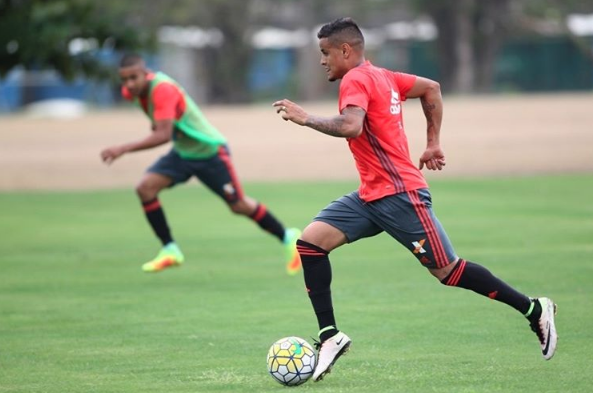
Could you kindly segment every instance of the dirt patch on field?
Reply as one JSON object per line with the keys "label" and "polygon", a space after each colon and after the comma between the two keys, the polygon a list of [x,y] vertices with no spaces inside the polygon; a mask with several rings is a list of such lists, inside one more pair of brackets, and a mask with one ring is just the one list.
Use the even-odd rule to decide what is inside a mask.
{"label": "dirt patch on field", "polygon": [[[593,172],[593,94],[571,95],[556,95],[497,97],[445,97],[445,114],[442,131],[442,143],[449,163],[444,171],[427,176],[476,176],[550,173]],[[166,147],[127,155],[108,167],[99,160],[99,152],[104,147],[143,137],[148,130],[148,122],[137,109],[95,112],[74,120],[31,119],[21,115],[0,117],[0,190],[59,189],[91,189],[132,187],[150,163],[166,151]],[[357,179],[354,164],[344,140],[325,136],[282,120],[269,105],[243,107],[204,107],[205,114],[228,138],[237,172],[243,181],[269,181]],[[425,142],[425,122],[418,100],[411,100],[404,105],[405,125],[410,143],[413,161],[417,161]],[[336,113],[335,103],[304,103],[305,110],[321,115],[332,115]]]}

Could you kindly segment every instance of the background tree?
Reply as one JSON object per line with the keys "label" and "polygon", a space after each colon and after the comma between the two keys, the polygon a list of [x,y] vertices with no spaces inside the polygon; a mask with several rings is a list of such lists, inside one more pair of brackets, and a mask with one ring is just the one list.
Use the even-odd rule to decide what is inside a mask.
{"label": "background tree", "polygon": [[438,37],[435,43],[440,74],[440,81],[444,91],[458,92],[463,93],[492,91],[496,60],[502,47],[511,35],[515,37],[535,35],[541,36],[552,35],[571,37],[578,47],[592,57],[590,45],[574,36],[569,30],[566,24],[566,17],[572,13],[593,13],[593,0],[461,0],[455,1],[433,0],[409,0],[410,5],[417,13],[430,15],[438,29]]}
{"label": "background tree", "polygon": [[411,0],[412,4],[418,12],[430,15],[438,30],[438,36],[435,43],[440,73],[440,80],[443,90],[464,93],[488,89],[493,73],[492,63],[503,41],[510,12],[509,6],[510,0],[461,0],[452,2],[444,1],[418,0]]}
{"label": "background tree", "polygon": [[168,1],[148,0],[140,2],[121,2],[120,7],[127,7],[129,12],[133,13],[138,23],[149,30],[155,30],[164,25],[170,25],[190,27],[196,26],[203,29],[215,28],[221,31],[224,39],[220,47],[208,47],[198,50],[203,51],[199,57],[203,59],[206,76],[203,86],[209,91],[205,95],[210,102],[231,103],[250,102],[250,93],[247,85],[249,68],[251,62],[253,50],[248,41],[249,34],[256,22],[254,18],[254,0],[237,0],[173,0]]}
{"label": "background tree", "polygon": [[[314,33],[319,25],[339,17],[352,15],[362,27],[380,32],[382,27],[395,21],[409,21],[416,15],[430,15],[440,33],[433,47],[438,59],[439,80],[444,91],[467,93],[492,91],[497,62],[501,50],[510,37],[556,35],[570,37],[579,49],[593,58],[590,42],[572,35],[566,24],[566,16],[571,13],[593,13],[593,0],[372,0],[199,0],[132,0],[128,1],[112,0],[0,0],[0,78],[18,65],[31,70],[54,69],[70,80],[78,75],[97,77],[108,76],[108,70],[97,60],[96,51],[101,48],[110,48],[119,51],[155,48],[155,33],[162,25],[193,26],[219,29],[225,38],[220,46],[198,49],[195,80],[200,80],[200,89],[208,101],[230,103],[250,101],[249,74],[254,52],[250,42],[253,33],[263,26],[273,26],[290,30],[303,29],[311,32],[310,44],[295,49],[296,66],[293,77],[298,98],[313,99],[318,98],[336,86],[324,84],[323,76],[318,70],[319,54]],[[89,46],[73,53],[72,44],[76,38]],[[370,52],[370,56],[389,49],[380,46]],[[405,55],[405,43],[399,43],[399,56]]]}
{"label": "background tree", "polygon": [[[104,66],[94,54],[94,50],[107,46],[117,50],[134,50],[153,47],[153,34],[149,31],[138,29],[126,22],[124,14],[110,7],[100,8],[96,2],[83,0],[57,0],[53,1],[33,0],[2,0],[0,4],[0,76],[5,76],[10,70],[19,65],[28,70],[54,69],[67,79],[72,79],[78,75],[103,78],[110,76],[110,69]],[[72,44],[74,39],[81,39],[80,51],[73,52]]]}

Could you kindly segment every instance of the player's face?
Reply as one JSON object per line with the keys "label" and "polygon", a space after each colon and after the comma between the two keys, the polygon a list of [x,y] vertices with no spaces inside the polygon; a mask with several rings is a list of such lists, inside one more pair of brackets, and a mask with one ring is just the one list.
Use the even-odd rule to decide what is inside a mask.
{"label": "player's face", "polygon": [[138,97],[146,93],[148,87],[147,72],[143,64],[139,64],[130,66],[126,67],[119,68],[119,75],[123,86],[125,86],[133,96]]}
{"label": "player's face", "polygon": [[321,38],[319,41],[319,46],[322,54],[321,57],[321,65],[325,68],[327,75],[329,81],[334,81],[342,78],[348,70],[346,60],[344,53],[342,48],[331,44],[328,38]]}

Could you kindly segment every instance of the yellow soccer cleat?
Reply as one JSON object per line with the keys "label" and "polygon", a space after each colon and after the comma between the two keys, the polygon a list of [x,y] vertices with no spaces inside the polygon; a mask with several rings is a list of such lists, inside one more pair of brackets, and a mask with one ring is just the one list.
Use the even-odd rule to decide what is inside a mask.
{"label": "yellow soccer cleat", "polygon": [[288,228],[285,232],[283,243],[285,248],[285,256],[287,263],[286,267],[288,274],[293,275],[297,274],[301,268],[301,261],[300,256],[296,248],[296,242],[299,238],[301,234],[301,230],[294,228]]}
{"label": "yellow soccer cleat", "polygon": [[150,261],[146,263],[142,267],[143,272],[159,272],[167,268],[172,267],[180,266],[184,261],[184,257],[179,248],[175,243],[169,243],[161,249],[157,257]]}

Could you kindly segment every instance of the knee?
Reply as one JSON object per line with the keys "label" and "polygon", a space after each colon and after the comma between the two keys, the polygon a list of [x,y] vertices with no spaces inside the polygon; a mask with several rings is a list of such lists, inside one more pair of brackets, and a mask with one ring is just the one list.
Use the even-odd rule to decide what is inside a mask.
{"label": "knee", "polygon": [[237,215],[241,215],[244,214],[240,206],[239,207],[237,203],[233,204],[229,204],[229,210],[233,213]]}
{"label": "knee", "polygon": [[345,234],[338,229],[326,223],[319,221],[314,221],[305,228],[300,239],[303,241],[313,245],[322,249],[329,253],[330,252],[348,242]]}
{"label": "knee", "polygon": [[252,213],[249,209],[245,202],[241,200],[237,201],[228,205],[231,212],[237,215],[244,215],[248,216]]}
{"label": "knee", "polygon": [[442,268],[429,269],[429,272],[440,282],[444,284],[446,284],[442,281],[448,276],[454,268],[457,263],[457,261],[455,261]]}
{"label": "knee", "polygon": [[145,202],[155,199],[158,195],[160,189],[150,185],[149,183],[142,181],[135,188],[136,193],[141,200]]}

